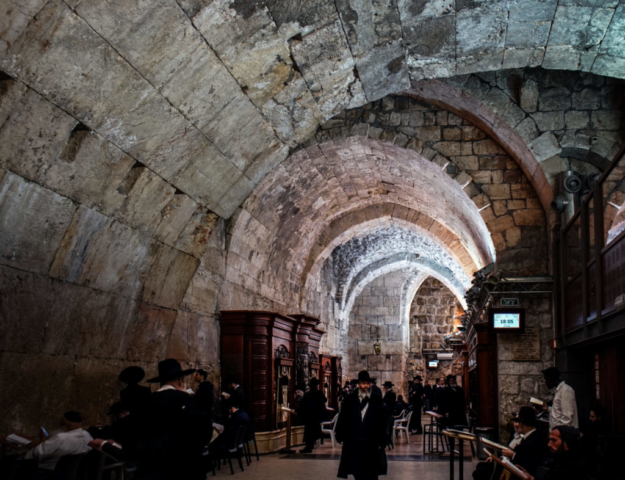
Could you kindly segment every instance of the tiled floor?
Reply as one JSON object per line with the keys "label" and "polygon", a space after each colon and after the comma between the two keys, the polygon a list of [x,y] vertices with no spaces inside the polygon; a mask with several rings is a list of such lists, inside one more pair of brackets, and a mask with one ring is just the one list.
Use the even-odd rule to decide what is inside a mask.
{"label": "tiled floor", "polygon": [[[235,465],[235,476],[242,480],[248,479],[261,480],[287,480],[310,479],[319,480],[336,478],[341,450],[340,444],[333,449],[328,438],[322,446],[315,448],[314,453],[309,455],[296,453],[303,447],[295,447],[295,454],[288,455],[282,454],[263,455],[258,463],[255,458],[249,467],[244,466],[245,471],[241,472],[239,468]],[[406,444],[403,438],[397,443],[394,450],[387,451],[388,465],[388,475],[383,479],[396,480],[413,480],[417,479],[448,480],[450,476],[449,455],[440,456],[437,454],[423,455],[422,436],[415,435],[410,437],[410,443]],[[465,445],[464,479],[469,480],[476,463],[471,457],[470,447]],[[217,472],[217,476],[231,476],[228,466]],[[459,480],[458,461],[455,461],[455,480]]]}

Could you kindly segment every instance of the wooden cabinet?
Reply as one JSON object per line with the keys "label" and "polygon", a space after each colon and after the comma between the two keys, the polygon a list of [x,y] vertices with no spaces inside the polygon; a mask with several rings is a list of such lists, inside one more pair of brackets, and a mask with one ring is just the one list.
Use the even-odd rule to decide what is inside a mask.
{"label": "wooden cabinet", "polygon": [[273,312],[259,311],[222,311],[220,316],[221,328],[221,367],[223,380],[233,376],[237,377],[246,394],[246,410],[250,413],[258,432],[275,430],[283,427],[286,418],[281,410],[282,406],[294,407],[294,392],[296,387],[307,385],[312,375],[319,378],[321,366],[319,362],[319,345],[324,332],[317,328],[319,320],[305,315],[285,316]]}
{"label": "wooden cabinet", "polygon": [[488,324],[478,324],[471,326],[468,335],[469,353],[468,357],[469,399],[472,409],[477,415],[477,427],[491,427],[497,432],[499,421],[498,394],[497,341],[496,334],[490,330]]}

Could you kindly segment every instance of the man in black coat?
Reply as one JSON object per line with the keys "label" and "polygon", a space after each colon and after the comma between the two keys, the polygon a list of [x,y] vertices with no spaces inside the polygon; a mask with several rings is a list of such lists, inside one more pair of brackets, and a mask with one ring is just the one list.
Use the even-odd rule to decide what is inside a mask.
{"label": "man in black coat", "polygon": [[421,415],[423,403],[424,389],[421,376],[417,376],[414,380],[413,388],[412,403],[412,413],[411,422],[409,429],[411,433],[420,434],[422,433]]}
{"label": "man in black coat", "polygon": [[194,369],[183,370],[179,362],[174,359],[166,359],[158,363],[159,376],[151,379],[147,383],[160,383],[161,387],[155,392],[151,394],[150,399],[145,408],[140,414],[143,434],[139,447],[139,465],[140,471],[150,478],[167,480],[172,479],[180,480],[194,478],[188,470],[188,466],[195,462],[189,444],[189,427],[190,421],[187,417],[186,407],[191,403],[192,398],[185,390],[183,378],[193,373]]}
{"label": "man in black coat", "polygon": [[533,476],[538,467],[548,455],[547,445],[538,434],[536,430],[536,420],[534,410],[530,407],[522,407],[514,420],[519,423],[521,433],[523,438],[514,450],[508,449],[502,451],[502,455],[509,458],[512,463],[522,467]]}
{"label": "man in black coat", "polygon": [[347,396],[340,412],[336,429],[336,439],[343,444],[338,474],[338,478],[348,478],[349,474],[353,475],[355,480],[377,480],[379,475],[387,475],[387,462],[384,449],[386,441],[386,429],[385,429],[387,413],[381,397],[372,394],[371,385],[371,379],[367,371],[361,371],[358,375],[358,387],[357,391]]}
{"label": "man in black coat", "polygon": [[316,442],[322,436],[321,425],[324,417],[326,406],[325,408],[326,399],[322,392],[318,390],[319,382],[316,378],[311,378],[309,385],[309,391],[304,394],[298,406],[297,414],[299,423],[304,425],[304,438],[305,448],[299,451],[302,453],[312,453],[314,447]]}
{"label": "man in black coat", "polygon": [[590,476],[581,451],[580,434],[579,430],[570,426],[556,426],[551,430],[548,445],[552,455],[551,457],[544,460],[543,464],[538,467],[535,475],[530,475],[530,480],[590,480]]}
{"label": "man in black coat", "polygon": [[466,402],[463,388],[459,387],[457,384],[455,375],[447,375],[447,381],[448,385],[447,390],[447,401],[446,401],[448,413],[448,425],[452,427],[467,425],[466,408]]}
{"label": "man in black coat", "polygon": [[423,393],[424,405],[425,411],[429,411],[433,408],[432,403],[432,397],[433,387],[429,385],[427,380],[426,379],[423,389]]}
{"label": "man in black coat", "polygon": [[383,402],[389,411],[394,411],[397,396],[393,390],[394,384],[390,381],[386,381],[383,385],[384,393]]}

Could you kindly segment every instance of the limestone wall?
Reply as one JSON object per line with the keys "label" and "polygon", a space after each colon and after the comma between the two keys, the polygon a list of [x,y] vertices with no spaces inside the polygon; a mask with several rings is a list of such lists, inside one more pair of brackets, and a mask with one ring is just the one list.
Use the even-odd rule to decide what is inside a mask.
{"label": "limestone wall", "polygon": [[453,293],[439,281],[429,276],[419,288],[410,306],[410,348],[407,360],[407,373],[408,379],[418,375],[432,383],[442,376],[457,372],[452,370],[452,361],[440,361],[438,369],[432,370],[426,368],[422,353],[422,348],[439,348],[444,336],[453,332],[458,301]]}
{"label": "limestone wall", "polygon": [[[349,321],[348,334],[346,339],[347,345],[343,359],[343,371],[346,379],[355,378],[360,370],[368,370],[372,377],[377,377],[379,387],[384,382],[390,380],[396,385],[395,389],[396,393],[406,395],[407,385],[405,374],[405,355],[407,348],[407,327],[401,316],[402,287],[410,276],[406,271],[395,271],[379,277],[367,284],[356,300]],[[376,356],[373,345],[379,340],[382,352]]]}

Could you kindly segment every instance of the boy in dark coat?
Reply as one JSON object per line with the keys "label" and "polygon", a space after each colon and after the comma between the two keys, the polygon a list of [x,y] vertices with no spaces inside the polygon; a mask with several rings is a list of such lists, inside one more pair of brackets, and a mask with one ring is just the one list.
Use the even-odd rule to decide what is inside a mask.
{"label": "boy in dark coat", "polygon": [[299,404],[297,413],[298,419],[304,426],[304,436],[305,448],[299,451],[301,453],[311,453],[317,440],[322,437],[321,424],[324,418],[326,397],[318,389],[319,383],[316,378],[312,378],[309,384],[310,389],[303,396]]}
{"label": "boy in dark coat", "polygon": [[386,419],[387,413],[381,397],[371,393],[371,379],[367,371],[363,371],[358,374],[358,387],[357,391],[347,396],[340,412],[336,429],[336,439],[343,444],[338,474],[338,478],[348,478],[349,474],[353,475],[355,480],[377,480],[379,475],[387,475],[387,462],[384,448],[386,441]]}

